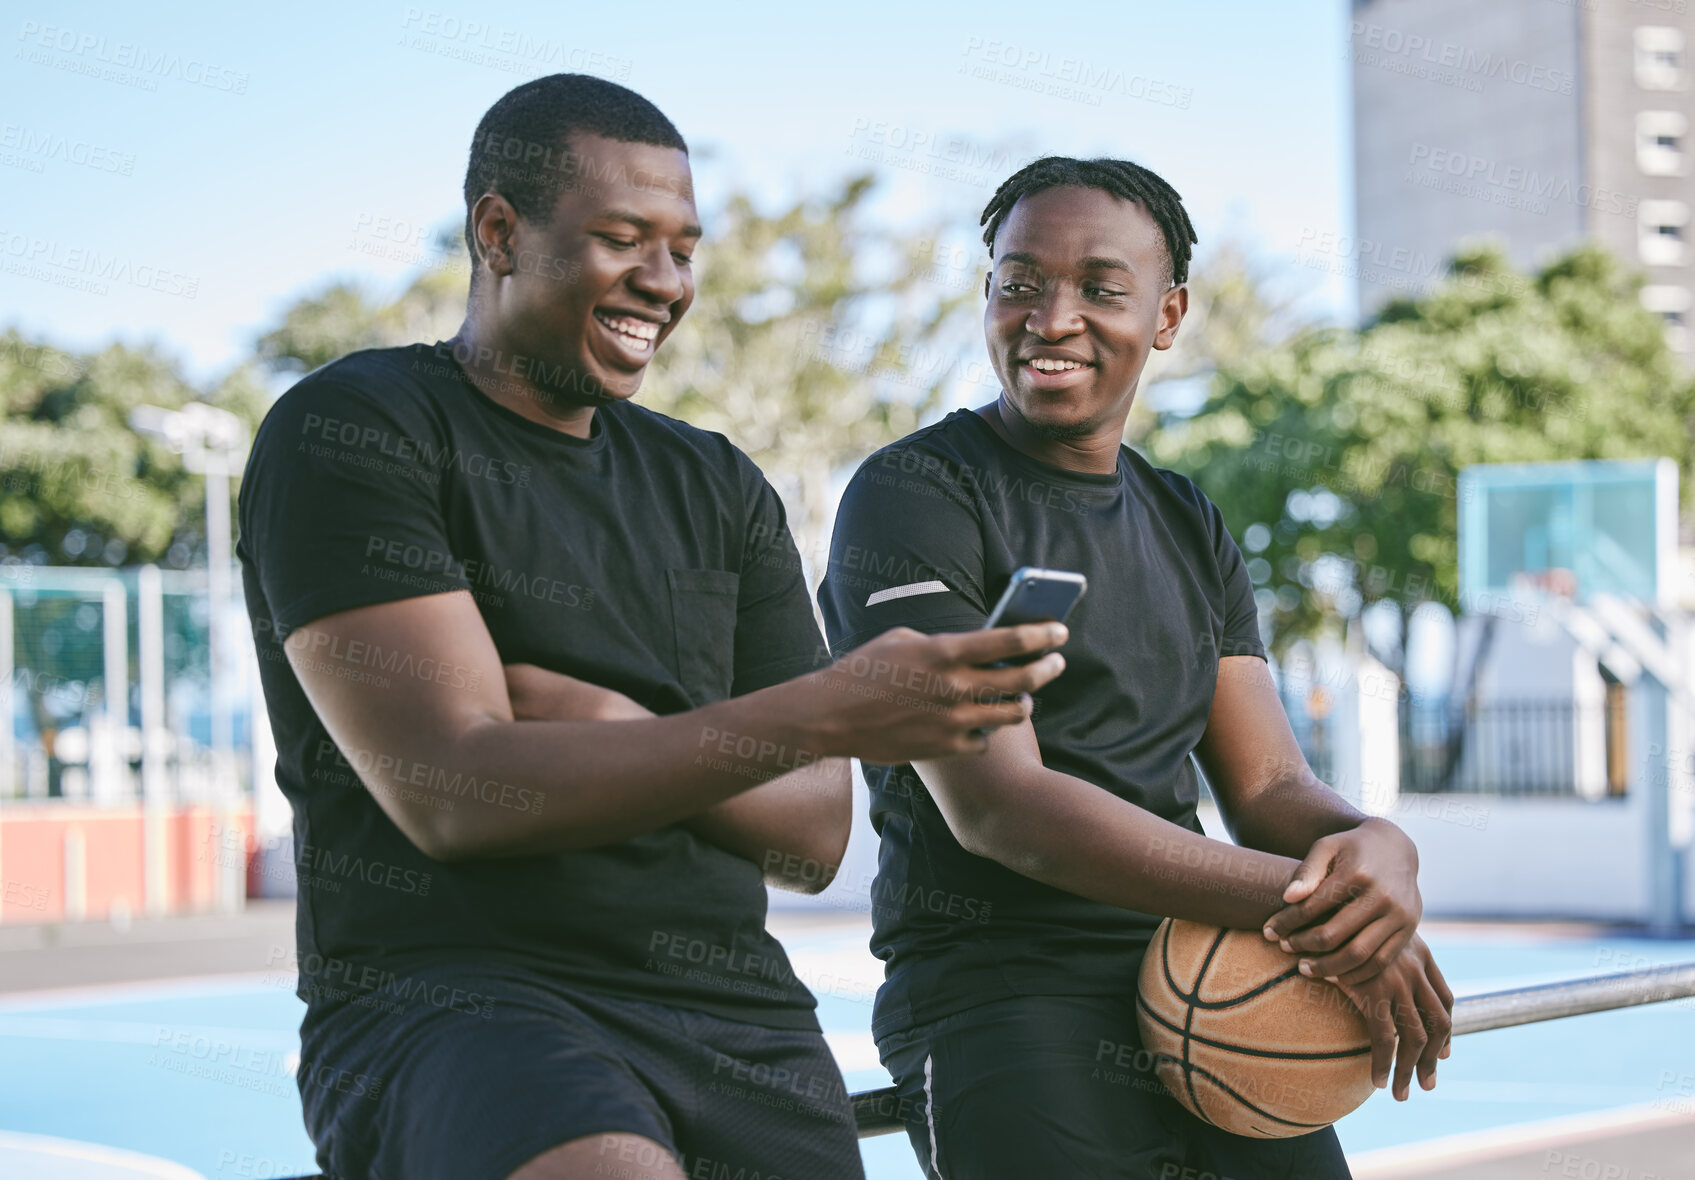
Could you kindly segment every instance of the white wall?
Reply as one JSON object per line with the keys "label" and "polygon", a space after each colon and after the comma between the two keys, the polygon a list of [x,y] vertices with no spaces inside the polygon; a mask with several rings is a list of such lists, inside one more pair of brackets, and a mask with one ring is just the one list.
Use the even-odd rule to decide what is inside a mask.
{"label": "white wall", "polygon": [[1390,818],[1412,837],[1420,853],[1420,885],[1427,917],[1569,918],[1632,922],[1647,921],[1649,906],[1645,821],[1640,807],[1624,800],[1532,799],[1466,795],[1402,795]]}

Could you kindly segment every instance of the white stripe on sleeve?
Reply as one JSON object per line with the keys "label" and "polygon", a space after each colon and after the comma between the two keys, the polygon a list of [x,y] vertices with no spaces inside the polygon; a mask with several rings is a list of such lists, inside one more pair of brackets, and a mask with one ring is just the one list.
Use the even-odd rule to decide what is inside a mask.
{"label": "white stripe on sleeve", "polygon": [[949,587],[938,579],[879,590],[871,594],[866,603],[867,608],[884,602],[912,596],[949,592]]}

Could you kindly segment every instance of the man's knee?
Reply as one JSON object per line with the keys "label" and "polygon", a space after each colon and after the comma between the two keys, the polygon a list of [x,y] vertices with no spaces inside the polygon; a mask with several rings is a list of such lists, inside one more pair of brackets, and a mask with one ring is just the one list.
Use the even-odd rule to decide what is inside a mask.
{"label": "man's knee", "polygon": [[632,1133],[606,1133],[586,1137],[552,1148],[529,1161],[508,1176],[508,1180],[687,1180],[670,1149],[654,1140]]}

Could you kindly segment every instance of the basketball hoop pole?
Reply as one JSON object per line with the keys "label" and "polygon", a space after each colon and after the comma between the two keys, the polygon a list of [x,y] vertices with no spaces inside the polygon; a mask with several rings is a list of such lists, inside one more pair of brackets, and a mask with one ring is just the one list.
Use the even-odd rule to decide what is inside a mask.
{"label": "basketball hoop pole", "polygon": [[[1453,1035],[1459,1035],[1695,996],[1695,962],[1575,979],[1555,983],[1479,994],[1455,999]],[[906,1122],[893,1086],[851,1095],[860,1139],[903,1130]]]}

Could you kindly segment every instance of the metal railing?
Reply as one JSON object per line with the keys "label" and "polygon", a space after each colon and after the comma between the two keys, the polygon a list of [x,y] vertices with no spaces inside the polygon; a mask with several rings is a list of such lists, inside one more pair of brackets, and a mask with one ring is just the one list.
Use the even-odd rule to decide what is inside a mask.
{"label": "metal railing", "polygon": [[[1456,998],[1454,1009],[1453,1035],[1463,1035],[1495,1029],[1695,996],[1695,962],[1573,980]],[[904,1130],[905,1122],[897,1116],[901,1106],[894,1086],[851,1094],[860,1138],[865,1138]]]}

